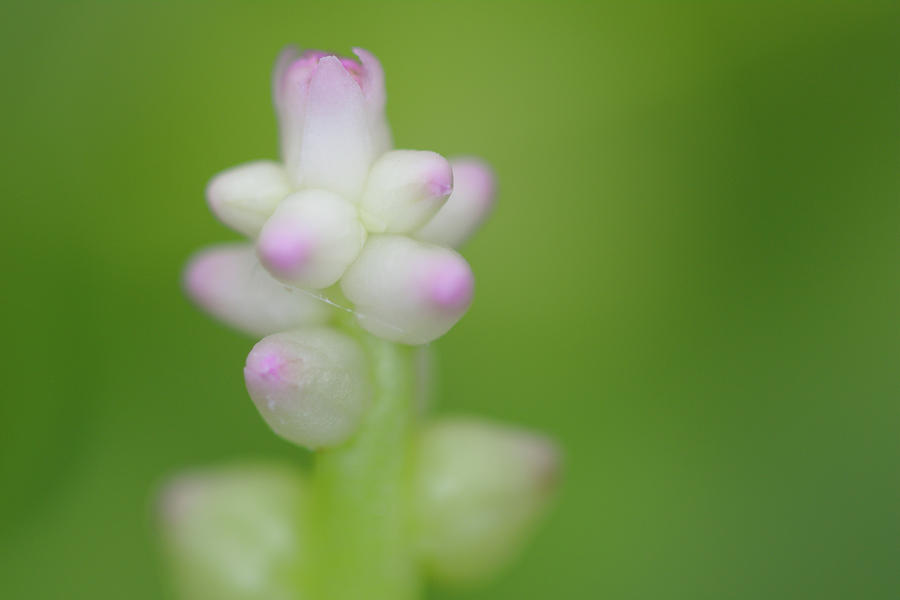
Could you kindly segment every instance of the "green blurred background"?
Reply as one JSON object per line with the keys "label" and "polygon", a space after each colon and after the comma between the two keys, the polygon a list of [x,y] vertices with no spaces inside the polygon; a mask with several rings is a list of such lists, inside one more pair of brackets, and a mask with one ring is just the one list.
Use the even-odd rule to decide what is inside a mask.
{"label": "green blurred background", "polygon": [[502,191],[494,218],[465,250],[478,276],[477,300],[467,317],[440,342],[440,412],[473,412],[549,431],[567,453],[567,477],[555,510],[516,567],[482,590],[431,591],[432,599],[613,598],[646,599],[899,598],[900,583],[900,5],[860,3],[577,3],[31,2],[5,6],[0,24],[3,75],[2,360],[0,597],[9,598],[169,598],[151,518],[151,492],[164,475],[185,466],[259,455],[305,461],[303,453],[270,434],[245,394],[240,370],[251,342],[207,319],[183,299],[178,280],[186,256],[201,245],[235,237],[208,215],[201,193],[208,178],[224,168],[277,152],[268,76],[276,53],[287,42],[348,52],[352,44],[371,48],[386,65],[391,119],[398,146],[485,156],[497,169]]}

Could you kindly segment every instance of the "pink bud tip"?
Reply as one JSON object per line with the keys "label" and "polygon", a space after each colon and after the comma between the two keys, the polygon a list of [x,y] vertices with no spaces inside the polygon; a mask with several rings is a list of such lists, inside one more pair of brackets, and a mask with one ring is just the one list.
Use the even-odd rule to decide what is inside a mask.
{"label": "pink bud tip", "polygon": [[245,375],[247,379],[251,379],[258,383],[266,382],[272,384],[279,382],[282,378],[282,371],[286,363],[280,354],[275,351],[270,349],[263,348],[251,352],[248,357],[245,369]]}
{"label": "pink bud tip", "polygon": [[436,172],[428,181],[427,186],[429,194],[434,197],[448,196],[452,190],[452,175],[449,169]]}
{"label": "pink bud tip", "polygon": [[362,87],[363,73],[363,66],[353,59],[344,57],[338,57],[342,65],[350,74],[357,83]]}
{"label": "pink bud tip", "polygon": [[318,62],[319,59],[330,55],[328,52],[313,49],[304,51],[299,60],[305,59],[313,62]]}
{"label": "pink bud tip", "polygon": [[309,80],[315,72],[322,58],[333,56],[337,58],[342,66],[346,69],[357,83],[362,87],[363,75],[363,66],[354,59],[340,56],[334,53],[317,50],[307,50],[290,64],[285,72],[285,80],[289,82],[304,82]]}
{"label": "pink bud tip", "polygon": [[301,231],[285,226],[278,226],[264,229],[258,242],[258,251],[260,258],[265,265],[278,273],[287,274],[303,266],[310,258],[314,249],[314,243],[310,236]]}
{"label": "pink bud tip", "polygon": [[448,309],[458,309],[463,308],[471,302],[474,285],[474,277],[467,264],[459,260],[443,260],[432,265],[427,280],[427,296],[437,306]]}
{"label": "pink bud tip", "polygon": [[282,85],[287,89],[291,87],[305,86],[315,71],[319,59],[325,55],[325,53],[314,52],[306,52],[298,58],[291,62],[283,72],[282,79]]}

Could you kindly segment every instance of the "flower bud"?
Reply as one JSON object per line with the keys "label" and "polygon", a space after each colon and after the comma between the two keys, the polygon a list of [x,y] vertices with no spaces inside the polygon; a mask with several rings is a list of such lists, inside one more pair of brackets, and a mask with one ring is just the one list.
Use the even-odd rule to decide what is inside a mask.
{"label": "flower bud", "polygon": [[294,443],[311,449],[334,446],[343,442],[355,432],[371,397],[371,391],[365,358],[357,342],[345,335],[327,328],[313,328],[280,333],[265,338],[256,344],[248,356],[244,373],[248,392],[262,416],[275,433]]}
{"label": "flower bud", "polygon": [[224,224],[237,231],[253,238],[274,211],[277,205],[291,190],[285,171],[279,164],[269,161],[256,161],[228,169],[213,178],[208,185],[206,191],[208,205],[215,216]]}
{"label": "flower bud", "polygon": [[260,260],[273,276],[289,284],[312,289],[322,289],[333,285],[356,258],[366,239],[366,230],[359,221],[355,206],[333,193],[323,190],[305,190],[291,195],[281,202],[275,212],[262,228],[257,243],[257,250]]}
{"label": "flower bud", "polygon": [[177,476],[165,486],[161,499],[161,520],[167,552],[171,560],[180,598],[187,600],[289,600],[297,597],[296,573],[302,547],[300,518],[303,499],[303,486],[298,474],[289,469],[266,465],[245,465],[234,467],[209,469]]}
{"label": "flower bud", "polygon": [[248,334],[258,337],[304,325],[324,323],[332,311],[325,303],[301,292],[291,290],[272,278],[258,262],[251,243],[230,243],[213,246],[197,253],[189,262],[185,270],[184,283],[187,293],[196,304],[225,323]]}
{"label": "flower bud", "polygon": [[416,237],[424,241],[444,246],[459,247],[471,236],[492,210],[496,187],[494,175],[489,167],[480,160],[472,158],[451,159],[454,182],[452,194],[436,215],[416,233]]}
{"label": "flower bud", "polygon": [[283,160],[293,183],[304,186],[329,189],[355,200],[361,192],[370,164],[375,157],[390,147],[390,137],[384,113],[385,96],[382,69],[376,58],[364,50],[354,49],[361,62],[319,51],[308,51],[299,56],[294,48],[287,48],[280,56],[276,64],[273,83],[276,111],[278,115]]}
{"label": "flower bud", "polygon": [[489,577],[511,561],[524,543],[532,527],[546,507],[556,486],[559,468],[558,449],[548,439],[522,430],[471,419],[446,419],[430,425],[422,435],[415,490],[418,514],[419,546],[422,560],[433,576],[449,582],[468,583]]}
{"label": "flower bud", "polygon": [[452,175],[450,163],[439,154],[427,151],[395,150],[382,155],[372,166],[360,206],[363,222],[369,231],[380,233],[401,233],[414,231],[436,214],[452,191]]}
{"label": "flower bud", "polygon": [[455,251],[442,247],[429,245],[398,235],[371,236],[356,262],[351,265],[340,282],[346,298],[355,304],[358,322],[367,331],[385,339],[411,344],[423,344],[441,336],[461,318],[470,304],[473,292],[474,278],[467,262]]}

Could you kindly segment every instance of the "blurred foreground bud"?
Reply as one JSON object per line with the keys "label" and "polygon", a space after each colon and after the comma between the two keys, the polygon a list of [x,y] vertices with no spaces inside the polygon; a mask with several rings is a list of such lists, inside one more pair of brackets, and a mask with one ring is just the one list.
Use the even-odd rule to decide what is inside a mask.
{"label": "blurred foreground bud", "polygon": [[290,192],[290,186],[284,168],[277,163],[270,161],[256,161],[229,169],[214,177],[207,186],[206,192],[208,205],[215,216],[223,223],[236,231],[251,237],[255,237],[266,220],[270,217],[278,203]]}
{"label": "blurred foreground bud", "polygon": [[356,307],[358,321],[363,328],[379,337],[408,344],[424,344],[442,335],[459,320],[468,308],[473,295],[474,279],[468,263],[457,253],[451,249],[425,244],[400,235],[380,235],[370,237],[358,259],[346,272],[341,282],[343,293]]}
{"label": "blurred foreground bud", "polygon": [[433,576],[448,582],[469,583],[490,577],[513,558],[525,541],[532,527],[547,505],[558,480],[559,460],[557,447],[546,438],[526,431],[470,419],[448,419],[431,424],[422,435],[420,460],[415,490],[418,508],[421,558]]}
{"label": "blurred foreground bud", "polygon": [[419,239],[435,244],[453,247],[458,247],[470,237],[489,214],[493,206],[496,186],[494,176],[490,168],[480,160],[472,158],[451,159],[453,175],[453,192],[447,201],[434,217],[423,226],[416,234]]}
{"label": "blurred foreground bud", "polygon": [[335,194],[324,190],[305,190],[291,195],[283,201],[262,229],[257,244],[257,250],[260,260],[273,275],[282,281],[304,288],[323,289],[336,283],[346,269],[356,258],[366,239],[366,232],[357,217],[356,207]]}
{"label": "blurred foreground bud", "polygon": [[338,445],[350,437],[356,430],[372,395],[364,354],[355,340],[334,330],[322,328],[313,328],[280,333],[265,338],[255,345],[248,357],[244,371],[246,386],[251,397],[266,422],[277,434],[294,443],[312,449]]}
{"label": "blurred foreground bud", "polygon": [[441,208],[452,190],[452,174],[449,162],[439,154],[427,151],[395,150],[380,157],[372,166],[360,206],[363,221],[369,231],[377,233],[400,233],[411,232],[426,222]]}
{"label": "blurred foreground bud", "polygon": [[210,247],[199,252],[189,261],[184,274],[184,284],[190,298],[208,312],[233,327],[254,336],[262,336],[303,325],[323,323],[329,317],[331,309],[324,303],[302,292],[291,291],[270,276],[257,260],[251,244],[241,243],[228,243]]}
{"label": "blurred foreground bud", "polygon": [[302,481],[292,470],[266,465],[246,465],[233,467],[203,470],[178,476],[169,482],[163,491],[160,510],[166,550],[173,565],[179,597],[186,600],[297,600],[297,566],[302,560],[300,516],[303,499]]}

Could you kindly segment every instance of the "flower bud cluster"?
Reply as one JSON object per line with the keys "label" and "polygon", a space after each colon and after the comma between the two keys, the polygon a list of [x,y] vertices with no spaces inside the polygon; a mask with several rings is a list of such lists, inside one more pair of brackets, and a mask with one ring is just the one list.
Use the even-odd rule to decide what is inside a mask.
{"label": "flower bud cluster", "polygon": [[474,280],[469,264],[454,250],[476,229],[489,212],[494,194],[493,173],[480,161],[469,158],[451,161],[431,151],[393,150],[385,113],[384,77],[379,61],[365,50],[355,49],[358,61],[317,51],[301,53],[290,47],[278,57],[273,80],[274,103],[278,119],[282,162],[255,161],[224,171],[211,180],[206,190],[209,207],[223,223],[249,238],[249,242],[218,245],[198,253],[188,265],[184,283],[190,296],[215,317],[253,336],[268,336],[251,351],[245,370],[247,389],[271,429],[290,441],[311,448],[338,446],[353,434],[369,402],[369,385],[360,348],[350,336],[326,328],[338,309],[331,295],[354,304],[350,310],[360,326],[378,337],[407,344],[426,344],[449,330],[467,310],[473,296]]}
{"label": "flower bud cluster", "polygon": [[[249,353],[244,370],[246,387],[261,416],[275,433],[296,445],[339,452],[360,428],[380,388],[372,377],[385,375],[371,358],[373,342],[336,317],[348,309],[359,327],[381,339],[412,345],[426,344],[447,332],[468,309],[475,289],[472,270],[456,249],[468,239],[490,212],[496,184],[488,166],[473,157],[449,160],[432,151],[394,150],[386,120],[383,70],[375,56],[355,48],[356,60],[317,51],[298,52],[290,47],[277,58],[272,91],[278,119],[281,161],[255,161],[224,171],[211,180],[206,191],[209,207],[219,220],[249,240],[212,246],[196,254],[187,266],[184,283],[190,298],[218,319],[260,340]],[[550,441],[533,433],[470,419],[432,421],[421,432],[403,439],[415,459],[403,477],[408,489],[414,559],[437,578],[456,583],[485,579],[509,562],[552,494],[558,468],[558,451]],[[167,543],[184,599],[275,600],[302,597],[297,571],[308,567],[312,515],[309,484],[291,470],[259,464],[184,474],[167,485],[161,508]]]}
{"label": "flower bud cluster", "polygon": [[[378,60],[363,49],[354,49],[358,61],[316,51],[301,53],[290,47],[281,54],[275,68],[273,88],[278,119],[282,162],[256,161],[227,170],[212,179],[207,188],[208,206],[222,223],[250,238],[258,260],[271,277],[289,288],[341,296],[350,302],[360,326],[377,336],[406,344],[424,344],[444,334],[468,310],[475,282],[469,265],[455,249],[476,229],[489,212],[494,193],[493,177],[488,167],[476,159],[449,160],[431,151],[393,150],[385,113],[384,73]],[[214,272],[202,263],[189,267],[189,290],[197,301],[218,316],[247,330],[258,324],[274,325],[268,318],[253,318],[255,295],[233,289],[245,283],[233,275]],[[298,311],[284,311],[280,330],[318,322],[314,314],[307,322]]]}

